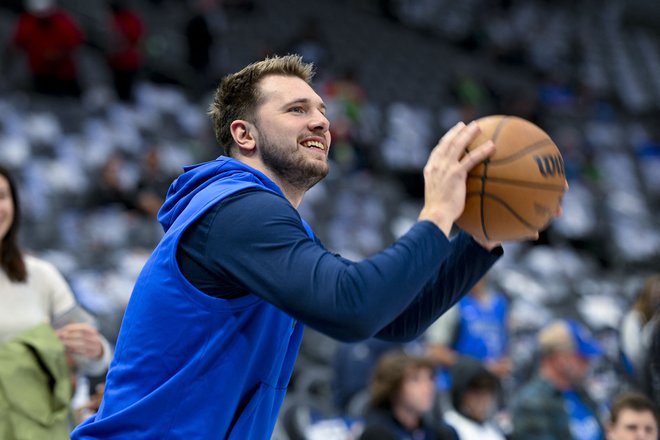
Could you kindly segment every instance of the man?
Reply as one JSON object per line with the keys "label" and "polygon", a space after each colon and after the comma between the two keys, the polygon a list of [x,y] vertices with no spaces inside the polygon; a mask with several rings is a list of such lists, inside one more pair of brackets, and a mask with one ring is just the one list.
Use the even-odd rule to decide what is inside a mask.
{"label": "man", "polygon": [[603,353],[598,344],[578,322],[571,320],[556,320],[543,329],[538,336],[539,354],[540,358],[538,375],[522,388],[514,398],[512,404],[513,438],[526,440],[549,439],[604,440],[604,430],[599,420],[597,405],[580,386],[585,381],[591,359]]}
{"label": "man", "polygon": [[450,228],[464,207],[467,171],[494,152],[494,145],[489,141],[467,155],[462,154],[479,131],[477,124],[457,124],[438,142],[424,170],[426,197],[418,222],[391,247],[362,262],[349,261],[326,251],[296,211],[306,191],[328,174],[329,126],[323,102],[310,85],[314,67],[293,55],[260,61],[222,79],[210,111],[219,143],[227,156],[188,168],[172,185],[158,218],[167,232],[140,274],[126,311],[99,413],[74,431],[73,439],[114,438],[198,438],[269,439],[293,369],[304,323],[345,342],[374,337],[391,340],[413,339],[457,300],[491,267],[502,251],[496,243],[478,243],[463,233],[449,241]]}
{"label": "man", "polygon": [[636,393],[627,393],[618,397],[613,404],[611,412],[610,421],[607,430],[607,440],[658,440],[658,428],[659,424],[658,413],[652,401],[642,394]]}
{"label": "man", "polygon": [[487,368],[501,379],[508,377],[511,371],[511,363],[508,353],[508,303],[506,297],[489,286],[485,276],[453,307],[433,324],[425,334],[429,355],[441,366],[450,367],[457,361],[459,356],[469,356],[479,360],[485,364]]}
{"label": "man", "polygon": [[477,359],[466,356],[462,356],[452,367],[451,372],[452,380],[451,397],[452,409],[444,413],[445,422],[455,430],[459,440],[469,440],[473,439],[486,440],[505,440],[504,435],[494,421],[494,417],[496,413],[501,385],[499,378]]}

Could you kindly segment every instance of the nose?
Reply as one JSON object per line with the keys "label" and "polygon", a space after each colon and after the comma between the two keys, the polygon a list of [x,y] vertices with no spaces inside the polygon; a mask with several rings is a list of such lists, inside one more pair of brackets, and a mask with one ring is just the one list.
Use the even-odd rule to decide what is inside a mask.
{"label": "nose", "polygon": [[329,130],[330,123],[328,119],[325,114],[318,110],[313,113],[313,115],[310,119],[309,124],[309,128],[313,131],[321,131],[323,134]]}

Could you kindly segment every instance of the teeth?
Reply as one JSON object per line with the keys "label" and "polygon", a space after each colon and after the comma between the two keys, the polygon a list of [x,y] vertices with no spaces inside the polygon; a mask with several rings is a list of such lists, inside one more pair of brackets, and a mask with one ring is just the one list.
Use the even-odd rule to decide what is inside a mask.
{"label": "teeth", "polygon": [[308,141],[301,144],[306,147],[315,147],[320,149],[323,150],[325,149],[323,144],[321,142],[315,141]]}

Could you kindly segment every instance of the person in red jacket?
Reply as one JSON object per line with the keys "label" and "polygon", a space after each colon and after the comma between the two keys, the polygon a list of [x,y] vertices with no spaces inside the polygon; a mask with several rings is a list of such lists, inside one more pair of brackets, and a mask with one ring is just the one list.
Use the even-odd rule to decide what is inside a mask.
{"label": "person in red jacket", "polygon": [[76,49],[84,42],[84,36],[77,22],[64,10],[56,6],[54,0],[27,0],[26,5],[26,10],[20,14],[12,39],[12,45],[25,54],[32,78],[34,91],[45,94],[61,96],[79,96],[81,91],[78,79],[75,58]]}
{"label": "person in red jacket", "polygon": [[134,83],[142,62],[140,47],[144,34],[144,27],[142,19],[133,11],[126,6],[124,1],[114,0],[110,2],[111,14],[110,40],[106,55],[108,64],[112,72],[114,87],[118,97],[124,101],[132,101]]}

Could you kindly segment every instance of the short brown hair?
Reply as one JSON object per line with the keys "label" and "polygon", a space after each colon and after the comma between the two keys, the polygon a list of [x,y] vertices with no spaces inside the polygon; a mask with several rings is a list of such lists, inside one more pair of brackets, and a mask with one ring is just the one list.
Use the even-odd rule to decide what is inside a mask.
{"label": "short brown hair", "polygon": [[615,399],[611,409],[610,420],[611,424],[616,424],[619,416],[623,410],[628,409],[638,412],[643,412],[648,411],[652,413],[658,425],[660,422],[657,408],[651,400],[643,394],[636,392],[626,392]]}
{"label": "short brown hair", "polygon": [[373,408],[382,408],[386,409],[391,408],[392,399],[399,393],[407,372],[411,370],[426,369],[434,371],[434,365],[432,361],[425,357],[408,355],[404,351],[396,350],[384,354],[379,360],[373,372],[370,387],[370,402]]}
{"label": "short brown hair", "polygon": [[230,123],[235,120],[246,120],[254,123],[255,111],[260,102],[259,82],[266,76],[273,75],[296,76],[311,84],[314,73],[314,67],[312,63],[305,63],[300,55],[287,55],[285,56],[275,56],[250,64],[236,73],[225,76],[221,81],[215,93],[214,98],[209,110],[209,114],[212,120],[217,141],[223,150],[224,154],[229,156],[234,142],[230,130]]}

